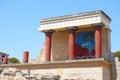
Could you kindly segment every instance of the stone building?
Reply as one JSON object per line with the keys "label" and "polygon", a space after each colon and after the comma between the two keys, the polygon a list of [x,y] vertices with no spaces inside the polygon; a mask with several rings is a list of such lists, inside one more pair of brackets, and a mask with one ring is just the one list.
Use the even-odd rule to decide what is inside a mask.
{"label": "stone building", "polygon": [[[40,26],[39,31],[44,33],[45,35],[45,42],[40,52],[40,54],[36,59],[32,60],[29,61],[29,63],[15,64],[1,65],[0,68],[0,73],[1,79],[9,78],[9,76],[12,76],[11,79],[18,80],[23,80],[23,78],[26,80],[30,79],[37,80],[120,80],[120,76],[119,69],[120,65],[119,64],[119,58],[115,60],[114,56],[111,51],[111,34],[110,24],[111,20],[110,17],[101,10],[97,10],[99,11],[86,12],[86,13],[75,14],[63,16],[56,17],[43,19],[40,22]],[[25,56],[25,60],[29,60],[26,54]],[[8,68],[17,68],[15,69],[10,69]]]}
{"label": "stone building", "polygon": [[40,32],[44,32],[46,36],[45,47],[45,51],[41,51],[45,56],[44,61],[59,61],[63,60],[76,59],[77,57],[82,58],[103,58],[107,60],[109,60],[109,58],[111,51],[110,34],[111,30],[110,29],[110,25],[111,19],[102,11],[92,11],[94,12],[90,12],[77,14],[70,15],[57,17],[52,18],[44,19],[41,20],[41,25],[39,29]]}
{"label": "stone building", "polygon": [[[70,78],[70,75],[78,75],[77,78],[82,78],[79,80],[88,80],[86,79],[93,80],[115,80],[114,76],[112,75],[116,75],[114,73],[115,68],[111,64],[115,63],[114,62],[114,58],[112,59],[113,56],[111,54],[111,38],[110,31],[111,33],[110,24],[111,20],[109,16],[102,11],[100,9],[99,11],[95,11],[77,14],[62,16],[44,19],[43,19],[40,21],[41,25],[39,29],[39,31],[44,33],[45,35],[45,44],[41,50],[41,52],[39,56],[35,61],[37,62],[35,63],[47,62],[51,62],[62,61],[64,62],[60,65],[61,64],[55,65],[57,66],[59,65],[62,71],[61,75],[62,73],[63,78],[66,76]],[[62,64],[67,66],[67,68],[62,67]]]}

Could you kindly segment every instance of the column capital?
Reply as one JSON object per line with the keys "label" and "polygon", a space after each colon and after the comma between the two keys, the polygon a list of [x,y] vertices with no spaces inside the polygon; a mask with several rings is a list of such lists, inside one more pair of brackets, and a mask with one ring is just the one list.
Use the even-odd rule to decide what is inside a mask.
{"label": "column capital", "polygon": [[46,34],[52,34],[56,31],[50,30],[44,30],[43,32]]}
{"label": "column capital", "polygon": [[67,29],[70,33],[71,32],[78,30],[78,28],[76,27],[67,27]]}
{"label": "column capital", "polygon": [[98,23],[91,25],[96,29],[100,29],[104,27],[105,25],[102,23]]}

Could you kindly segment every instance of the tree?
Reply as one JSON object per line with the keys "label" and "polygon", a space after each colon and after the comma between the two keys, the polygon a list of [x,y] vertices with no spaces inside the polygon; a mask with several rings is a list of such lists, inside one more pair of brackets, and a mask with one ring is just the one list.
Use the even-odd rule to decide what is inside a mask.
{"label": "tree", "polygon": [[120,57],[120,51],[116,51],[114,54],[115,54],[115,57]]}
{"label": "tree", "polygon": [[9,62],[12,63],[20,63],[20,62],[17,58],[13,57],[11,57],[10,59],[9,57]]}

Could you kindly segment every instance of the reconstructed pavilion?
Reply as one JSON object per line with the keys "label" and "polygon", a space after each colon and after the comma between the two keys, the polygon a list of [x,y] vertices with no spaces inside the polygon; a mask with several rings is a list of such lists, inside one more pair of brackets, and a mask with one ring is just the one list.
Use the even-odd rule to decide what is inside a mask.
{"label": "reconstructed pavilion", "polygon": [[[10,67],[14,68],[18,68],[22,70],[24,69],[29,70],[29,76],[34,75],[40,80],[115,80],[116,76],[118,75],[118,80],[119,80],[119,73],[116,74],[116,65],[114,60],[114,56],[111,53],[111,43],[110,32],[111,32],[110,28],[110,24],[111,20],[103,11],[99,10],[95,11],[77,14],[62,16],[50,18],[43,19],[40,21],[41,25],[40,26],[39,31],[44,33],[45,35],[45,43],[43,47],[40,52],[40,55],[34,60],[28,61],[28,52],[25,51],[24,57],[24,61],[25,63],[24,64],[2,65],[1,64],[0,68],[10,68]],[[119,68],[117,68],[117,72],[119,72]],[[117,62],[117,65],[119,65],[119,62]],[[25,64],[27,61],[29,63]]]}
{"label": "reconstructed pavilion", "polygon": [[[99,11],[93,11],[84,13],[76,14],[69,15],[56,17],[43,19],[39,22],[42,24],[40,26],[39,31],[44,33],[45,35],[45,42],[44,46],[41,50],[40,56],[36,59],[38,59],[38,62],[47,62],[47,73],[53,73],[57,71],[61,78],[61,80],[67,79],[78,80],[115,80],[115,73],[114,75],[115,68],[113,63],[115,63],[110,59],[112,59],[111,54],[111,40],[110,31],[111,33],[110,26],[111,18],[105,14],[102,10],[97,10]],[[50,71],[51,69],[52,71],[52,72]]]}
{"label": "reconstructed pavilion", "polygon": [[[38,28],[39,31],[44,33],[45,35],[45,43],[42,49],[41,50],[40,55],[36,58],[36,62],[33,63],[40,63],[40,64],[39,68],[41,69],[39,72],[44,74],[48,73],[57,74],[60,76],[60,80],[86,80],[115,80],[115,72],[114,74],[115,69],[111,55],[111,43],[110,32],[111,32],[110,28],[110,24],[111,20],[102,10],[97,10],[99,11],[93,11],[84,13],[76,14],[69,15],[56,17],[43,19],[39,22],[41,23],[39,30]],[[42,62],[44,63],[41,64],[41,61]]]}
{"label": "reconstructed pavilion", "polygon": [[110,29],[110,24],[111,20],[103,11],[99,10],[100,11],[95,11],[83,13],[70,15],[55,17],[51,18],[43,19],[40,21],[41,25],[39,29],[40,32],[44,32],[46,37],[45,38],[45,52],[44,50],[45,57],[45,61],[53,61],[70,60],[82,59],[93,58],[103,58],[107,60],[109,60],[109,53],[111,53],[110,35],[111,30]]}

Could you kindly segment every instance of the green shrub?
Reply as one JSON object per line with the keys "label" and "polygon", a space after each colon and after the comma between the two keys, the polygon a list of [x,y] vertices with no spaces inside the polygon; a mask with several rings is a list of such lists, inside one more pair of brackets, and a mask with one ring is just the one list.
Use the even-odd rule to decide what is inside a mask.
{"label": "green shrub", "polygon": [[11,58],[9,58],[9,62],[12,63],[20,63],[20,62],[17,58],[13,57]]}
{"label": "green shrub", "polygon": [[114,54],[115,54],[115,57],[120,57],[120,51],[116,51]]}

